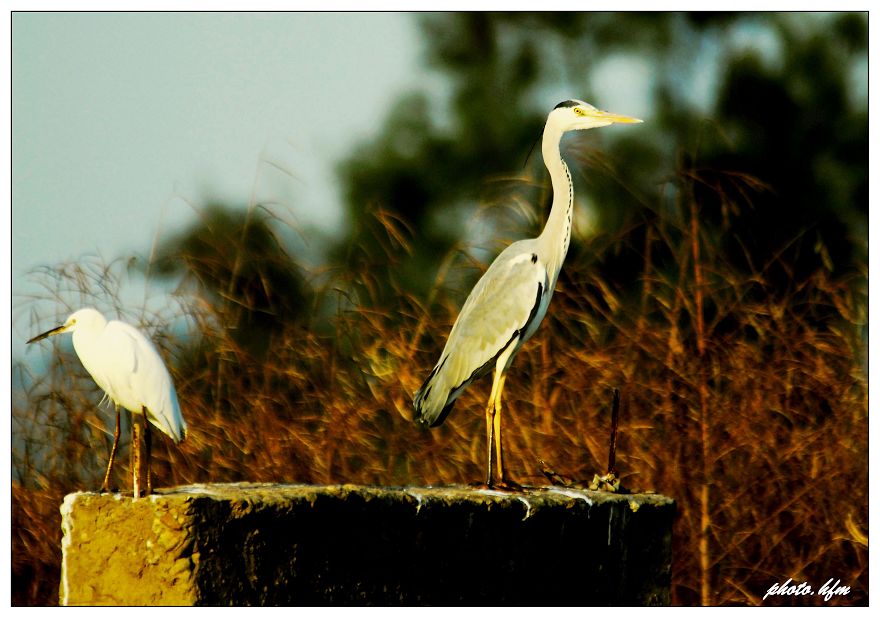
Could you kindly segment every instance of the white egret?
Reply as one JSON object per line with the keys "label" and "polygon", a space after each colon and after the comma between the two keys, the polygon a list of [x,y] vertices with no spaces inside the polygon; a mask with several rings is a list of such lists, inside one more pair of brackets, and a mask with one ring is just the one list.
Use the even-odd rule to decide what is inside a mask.
{"label": "white egret", "polygon": [[169,372],[151,341],[137,329],[121,321],[108,321],[96,309],[84,308],[72,313],[63,324],[29,340],[29,344],[59,333],[72,332],[73,346],[83,365],[97,384],[115,404],[116,424],[113,444],[101,491],[109,491],[109,480],[119,441],[120,405],[132,413],[132,436],[131,459],[133,494],[135,499],[140,498],[141,446],[141,435],[143,431],[146,450],[146,494],[152,493],[151,467],[151,425],[167,435],[177,444],[185,438],[187,430]]}
{"label": "white egret", "polygon": [[[546,313],[558,276],[569,246],[572,222],[573,188],[571,176],[558,147],[565,132],[606,126],[616,123],[641,123],[639,119],[602,111],[580,100],[568,100],[559,104],[550,112],[543,133],[542,154],[551,179],[553,194],[552,206],[545,228],[538,237],[514,242],[499,254],[471,291],[450,333],[439,360],[420,389],[414,394],[415,422],[432,427],[440,425],[445,419],[457,398],[470,383],[494,370],[493,385],[486,410],[487,460],[486,485],[513,488],[518,486],[504,477],[501,426],[501,399],[506,373],[514,357],[525,341],[534,334]],[[493,482],[493,451],[497,470],[497,482]]]}

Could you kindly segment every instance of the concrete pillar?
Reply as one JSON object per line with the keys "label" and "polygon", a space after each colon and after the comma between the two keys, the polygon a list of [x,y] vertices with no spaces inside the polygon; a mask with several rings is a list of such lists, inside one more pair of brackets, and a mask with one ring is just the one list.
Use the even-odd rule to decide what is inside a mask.
{"label": "concrete pillar", "polygon": [[669,604],[673,500],[654,494],[620,495],[561,488],[535,488],[519,494],[459,487],[399,488],[258,484],[212,484],[171,488],[137,501],[120,495],[82,492],[68,495],[62,504],[63,549],[60,601],[66,605],[369,605],[658,605]]}

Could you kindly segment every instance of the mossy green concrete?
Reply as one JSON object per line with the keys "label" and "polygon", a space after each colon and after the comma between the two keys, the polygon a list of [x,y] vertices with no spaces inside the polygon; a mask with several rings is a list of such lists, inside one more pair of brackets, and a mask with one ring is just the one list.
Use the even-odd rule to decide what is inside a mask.
{"label": "mossy green concrete", "polygon": [[619,495],[574,489],[534,488],[517,494],[463,487],[407,488],[257,484],[212,484],[172,488],[137,501],[118,495],[80,492],[66,496],[62,508],[63,519],[61,604],[84,605],[426,605],[490,604],[547,605],[654,605],[669,604],[673,500],[654,494]]}

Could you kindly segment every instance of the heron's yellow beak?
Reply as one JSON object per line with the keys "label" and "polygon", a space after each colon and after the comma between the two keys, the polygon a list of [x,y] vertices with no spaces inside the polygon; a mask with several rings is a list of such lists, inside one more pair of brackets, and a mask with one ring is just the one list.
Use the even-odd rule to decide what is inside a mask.
{"label": "heron's yellow beak", "polygon": [[623,123],[628,124],[644,122],[640,119],[623,115],[611,113],[600,110],[590,111],[589,115],[602,120],[613,123]]}

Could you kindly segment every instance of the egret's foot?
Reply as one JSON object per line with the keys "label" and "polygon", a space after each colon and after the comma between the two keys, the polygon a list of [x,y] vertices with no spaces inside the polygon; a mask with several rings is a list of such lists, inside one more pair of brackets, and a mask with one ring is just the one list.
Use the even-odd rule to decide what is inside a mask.
{"label": "egret's foot", "polygon": [[611,493],[618,493],[620,490],[620,481],[613,472],[610,472],[601,476],[597,474],[594,477],[588,488],[594,491],[601,491]]}

